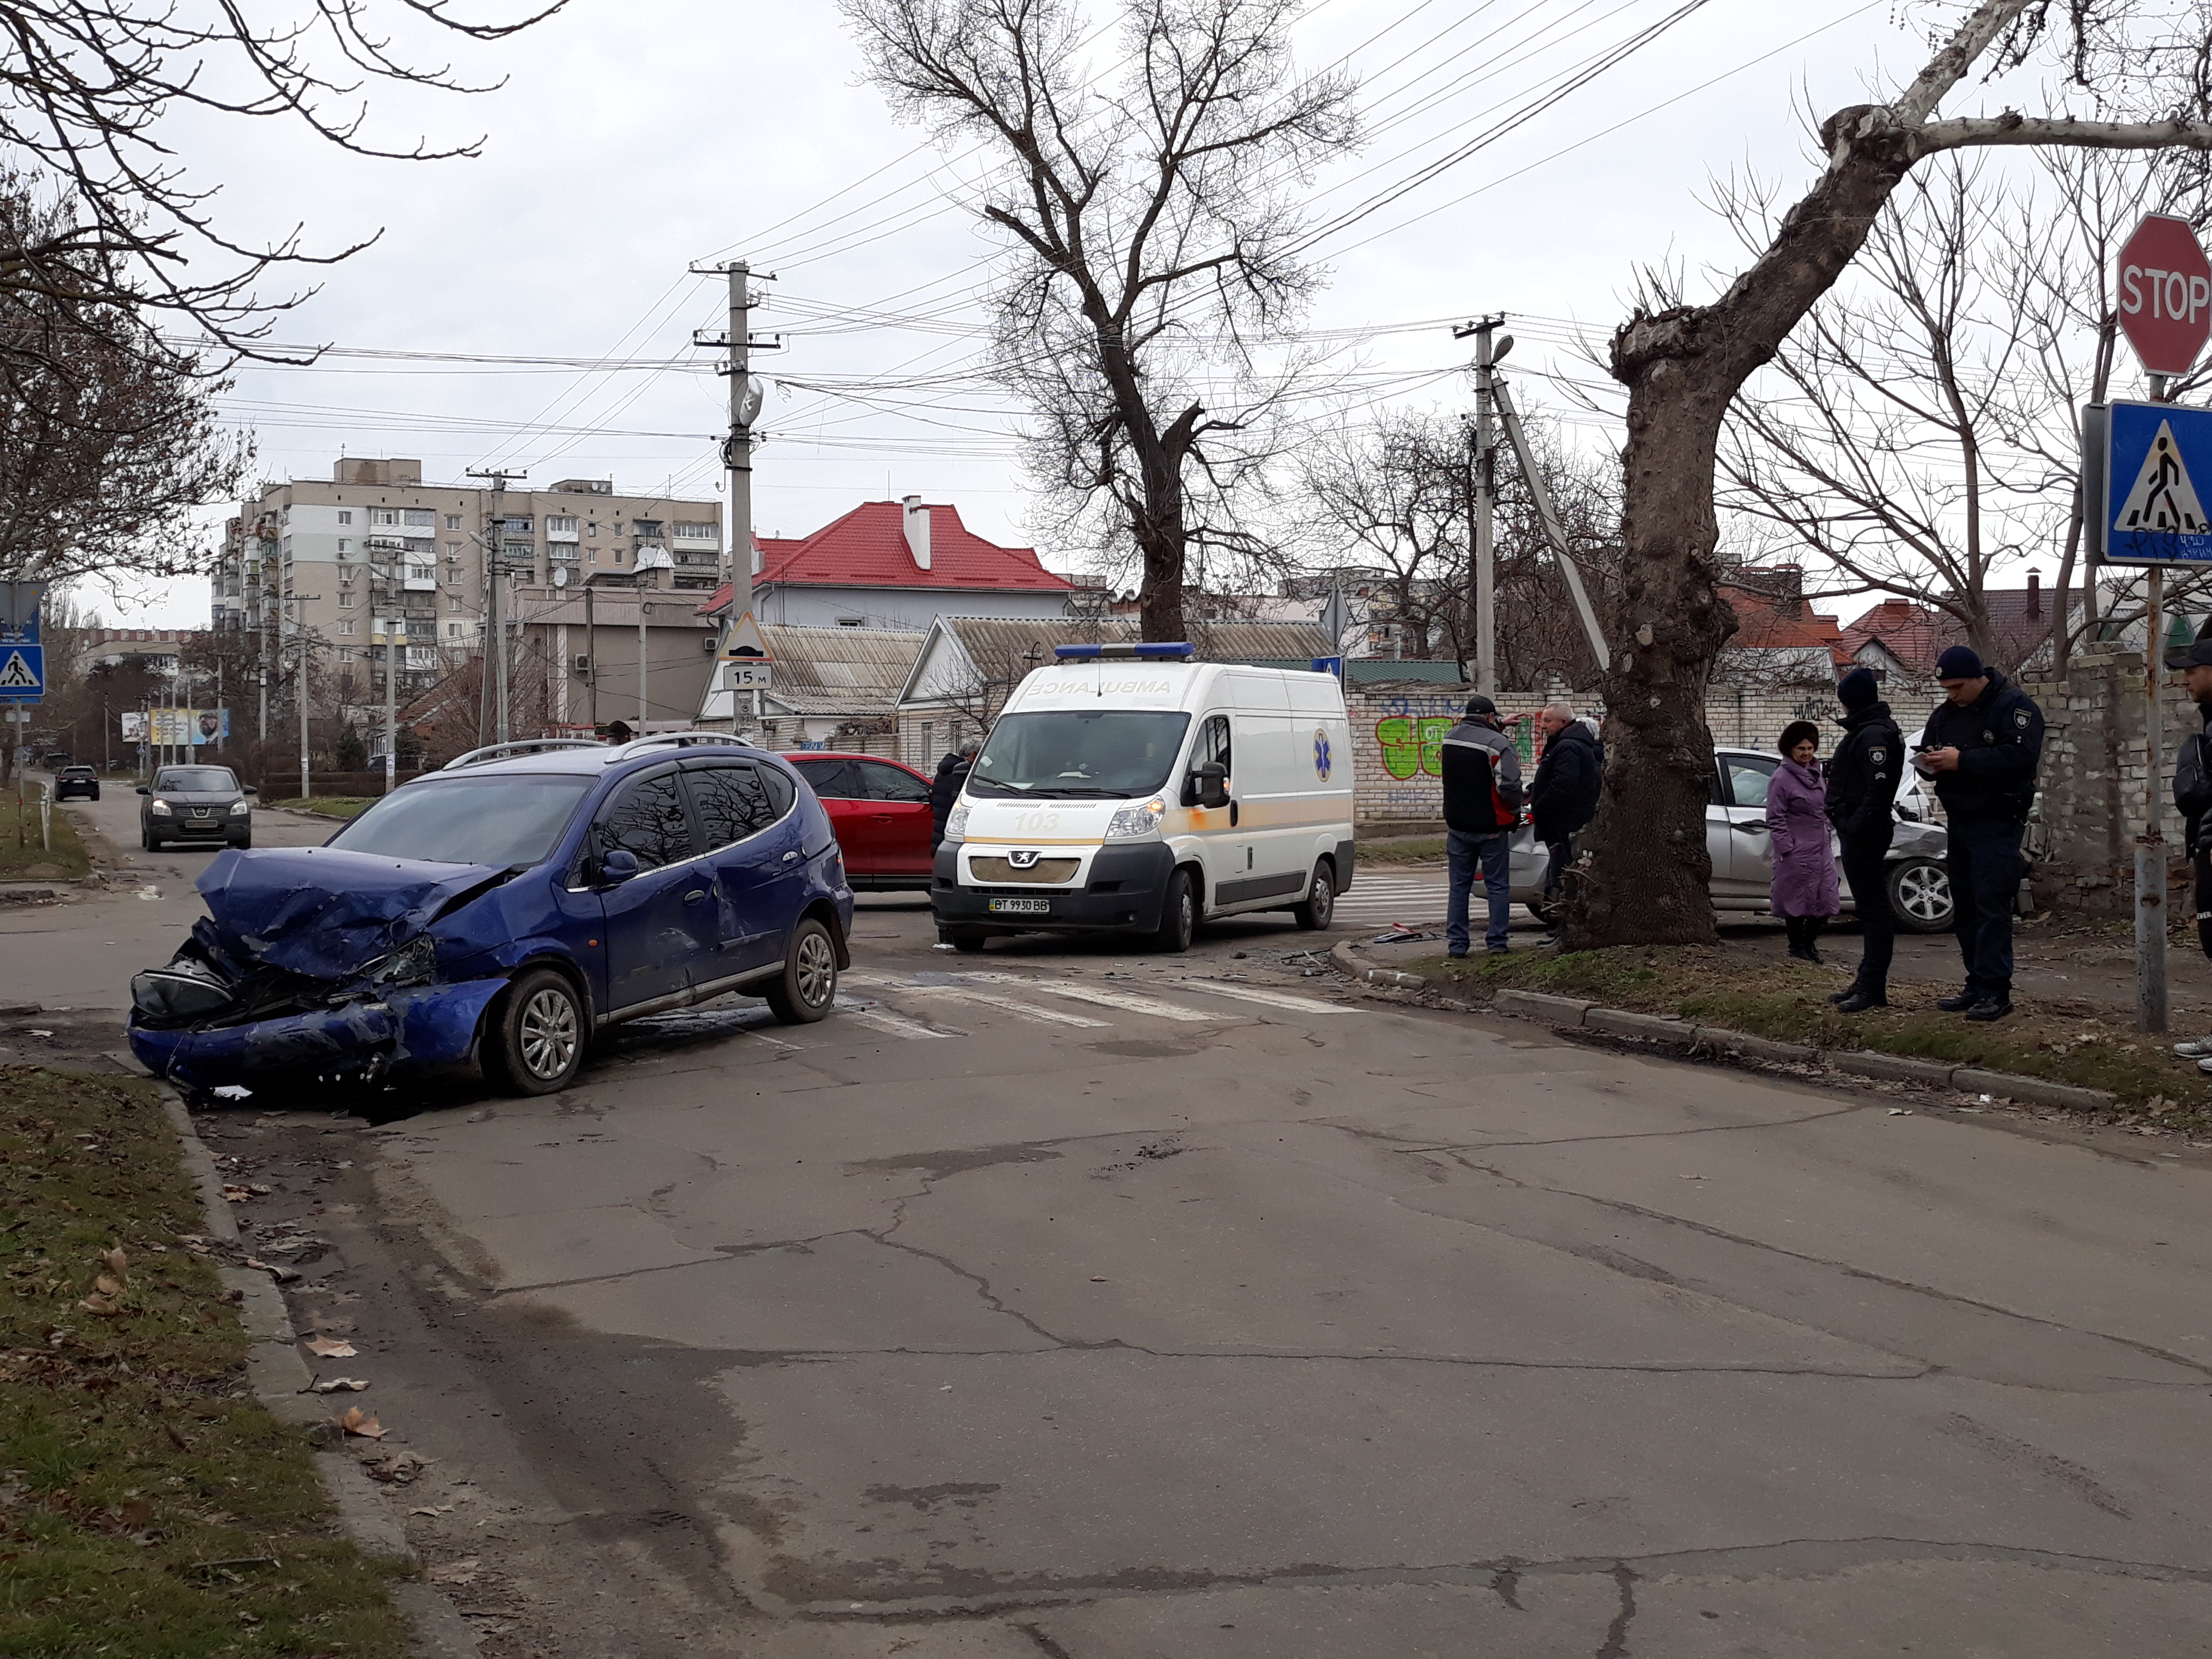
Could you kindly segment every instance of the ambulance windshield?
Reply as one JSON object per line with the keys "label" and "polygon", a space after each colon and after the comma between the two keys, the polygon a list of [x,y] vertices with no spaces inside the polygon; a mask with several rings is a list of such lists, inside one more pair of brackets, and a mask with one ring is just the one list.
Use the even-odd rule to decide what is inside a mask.
{"label": "ambulance windshield", "polygon": [[1187,713],[1110,710],[1031,711],[1008,714],[998,722],[976,761],[966,788],[973,796],[1125,799],[1155,793],[1165,785],[1191,718]]}

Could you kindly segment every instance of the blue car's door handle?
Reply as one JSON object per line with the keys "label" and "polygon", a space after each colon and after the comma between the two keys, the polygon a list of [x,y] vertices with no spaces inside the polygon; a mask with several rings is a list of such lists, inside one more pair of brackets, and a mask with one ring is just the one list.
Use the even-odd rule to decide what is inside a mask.
{"label": "blue car's door handle", "polygon": [[708,890],[699,889],[690,891],[684,895],[684,902],[688,904],[699,902],[708,897]]}
{"label": "blue car's door handle", "polygon": [[787,851],[782,856],[781,861],[787,863],[798,860],[803,856],[799,851]]}

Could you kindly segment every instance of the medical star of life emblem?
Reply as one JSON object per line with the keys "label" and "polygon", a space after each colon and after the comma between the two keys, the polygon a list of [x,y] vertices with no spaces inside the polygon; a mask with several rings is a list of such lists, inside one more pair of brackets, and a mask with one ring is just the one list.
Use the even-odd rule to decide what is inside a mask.
{"label": "medical star of life emblem", "polygon": [[1329,778],[1333,763],[1331,744],[1325,730],[1317,729],[1314,735],[1314,764],[1318,780],[1325,781]]}

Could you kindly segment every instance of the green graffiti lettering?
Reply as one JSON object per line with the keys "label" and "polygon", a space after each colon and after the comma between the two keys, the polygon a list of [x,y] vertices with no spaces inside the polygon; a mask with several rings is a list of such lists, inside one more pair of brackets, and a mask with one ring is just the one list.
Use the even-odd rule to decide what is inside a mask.
{"label": "green graffiti lettering", "polygon": [[1455,718],[1448,714],[1425,717],[1419,721],[1421,770],[1430,775],[1442,776],[1442,744],[1444,738],[1456,723]]}
{"label": "green graffiti lettering", "polygon": [[1392,777],[1402,781],[1413,777],[1419,769],[1420,757],[1413,721],[1402,716],[1379,720],[1376,727],[1376,738],[1382,752],[1384,769]]}

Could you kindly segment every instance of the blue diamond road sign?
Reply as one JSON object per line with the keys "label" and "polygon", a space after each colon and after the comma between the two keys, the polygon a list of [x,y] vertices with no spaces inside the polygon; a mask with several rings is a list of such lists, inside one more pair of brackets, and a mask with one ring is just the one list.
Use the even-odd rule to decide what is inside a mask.
{"label": "blue diamond road sign", "polygon": [[2100,556],[2110,562],[2133,565],[2212,565],[2212,517],[2208,517],[2206,493],[2212,493],[2212,411],[2166,404],[2114,402],[2106,412],[2101,480],[2092,477],[2089,500],[2101,502]]}

